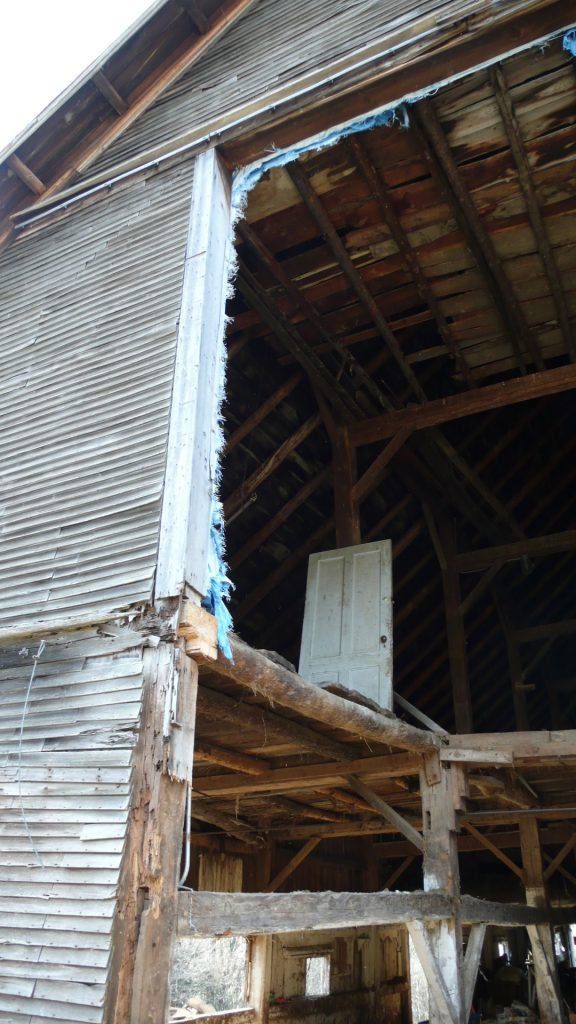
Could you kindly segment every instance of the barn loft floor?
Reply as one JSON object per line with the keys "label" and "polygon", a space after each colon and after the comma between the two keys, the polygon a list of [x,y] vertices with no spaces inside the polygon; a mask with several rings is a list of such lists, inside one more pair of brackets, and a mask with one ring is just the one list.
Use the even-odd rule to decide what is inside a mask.
{"label": "barn loft floor", "polygon": [[[332,148],[268,173],[252,192],[238,234],[239,271],[230,312],[226,450],[223,483],[230,574],[236,587],[232,607],[236,631],[255,647],[275,650],[298,663],[308,554],[337,546],[335,522],[343,516],[334,501],[330,431],[345,423],[361,438],[357,424],[378,414],[474,391],[501,381],[514,386],[526,374],[567,366],[575,357],[576,271],[576,199],[574,181],[576,78],[574,64],[557,41],[541,52],[529,52],[471,76],[398,114],[397,123],[348,138]],[[357,446],[361,540],[392,538],[394,557],[394,689],[449,730],[455,729],[449,652],[442,567],[459,553],[497,547],[477,565],[468,556],[459,575],[474,731],[575,726],[574,619],[574,400],[570,391],[493,409],[409,434],[396,429],[386,456],[387,439]],[[548,556],[525,539],[564,534]],[[447,593],[452,626],[459,602]]]}

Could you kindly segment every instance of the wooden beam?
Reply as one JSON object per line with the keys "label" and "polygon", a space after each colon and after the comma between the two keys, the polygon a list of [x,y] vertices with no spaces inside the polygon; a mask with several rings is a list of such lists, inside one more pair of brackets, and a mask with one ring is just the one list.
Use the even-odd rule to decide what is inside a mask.
{"label": "wooden beam", "polygon": [[230,555],[229,564],[231,569],[235,569],[255,551],[259,549],[269,537],[287,521],[293,513],[298,508],[317,490],[329,480],[330,470],[327,466],[314,476],[290,499],[282,506],[280,510],[257,531],[236,551]]}
{"label": "wooden beam", "polygon": [[210,21],[201,8],[197,0],[179,0],[180,5],[188,14],[195,28],[200,35],[204,35],[208,30],[210,26]]}
{"label": "wooden beam", "polygon": [[363,412],[354,398],[338,380],[314,350],[304,339],[293,324],[274,306],[269,295],[242,262],[235,284],[247,302],[256,312],[272,333],[294,357],[308,375],[312,383],[338,412],[345,423]]}
{"label": "wooden beam", "polygon": [[401,430],[394,435],[380,454],[374,460],[370,466],[352,487],[352,499],[360,504],[375,489],[381,481],[389,464],[411,435],[411,430]]}
{"label": "wooden beam", "polygon": [[441,399],[431,400],[413,408],[385,413],[350,426],[351,442],[357,445],[368,444],[393,436],[400,429],[420,430],[469,416],[571,390],[576,387],[576,367],[568,365],[527,375],[522,378],[515,378]]}
{"label": "wooden beam", "polygon": [[[384,842],[380,841],[372,844],[371,856],[383,860],[390,860],[414,856],[411,852],[411,845],[407,841],[388,839]],[[568,822],[563,824],[546,826],[541,829],[541,841],[543,845],[555,846],[563,843],[574,834],[574,826]],[[520,849],[520,839],[518,829],[514,827],[505,831],[491,831],[490,836],[490,841],[500,849]],[[467,854],[481,852],[486,848],[470,834],[459,834],[457,842],[459,854]]]}
{"label": "wooden beam", "polygon": [[576,359],[576,346],[566,299],[561,282],[561,277],[533,181],[528,157],[513,102],[507,87],[503,65],[495,65],[490,71],[490,80],[505,128],[524,197],[531,226],[534,233],[551,294],[555,305],[557,318],[564,343],[573,363]]}
{"label": "wooden beam", "polygon": [[494,600],[503,631],[507,654],[515,720],[517,730],[529,730],[530,726],[529,713],[525,689],[520,648],[515,638],[509,601],[504,599],[500,588],[493,587]]}
{"label": "wooden beam", "polygon": [[[532,949],[539,1014],[542,1024],[567,1024],[567,1018],[564,1002],[561,995],[554,953],[554,943],[550,923],[527,926]],[[547,898],[538,825],[536,818],[527,817],[520,821],[520,834],[527,904],[533,907],[539,908],[549,915],[550,911]]]}
{"label": "wooden beam", "polygon": [[[219,722],[227,722],[240,729],[244,726],[263,734],[263,742],[269,741],[282,744],[291,743],[303,750],[310,751],[322,756],[345,763],[354,759],[354,750],[311,728],[281,716],[267,708],[235,700],[225,694],[199,686],[197,705],[199,717]],[[202,784],[208,787],[201,792],[209,792],[209,780],[203,780]]]}
{"label": "wooden beam", "polygon": [[6,163],[13,172],[27,187],[32,192],[36,195],[40,196],[44,194],[46,190],[46,185],[14,152],[7,158]]}
{"label": "wooden beam", "polygon": [[403,923],[413,919],[440,920],[452,911],[452,901],[445,893],[421,893],[370,892],[366,893],[330,892],[246,893],[181,892],[179,896],[179,935],[238,935],[283,934],[290,932],[312,932],[353,927]]}
{"label": "wooden beam", "polygon": [[294,766],[269,770],[264,774],[247,778],[229,774],[194,780],[200,791],[213,798],[225,798],[258,793],[269,794],[311,789],[343,787],[349,774],[360,775],[367,779],[385,780],[417,775],[419,770],[419,759],[410,754],[394,754],[346,761],[340,758],[326,763]]}
{"label": "wooden beam", "polygon": [[250,690],[261,694],[272,703],[290,709],[324,724],[356,734],[360,738],[377,741],[397,747],[418,752],[430,751],[439,747],[440,742],[437,736],[411,726],[394,717],[381,715],[330,693],[306,681],[296,674],[271,661],[233,636],[231,642],[233,657],[232,663],[220,653],[218,660],[218,672],[246,686]]}
{"label": "wooden beam", "polygon": [[501,849],[491,842],[490,838],[480,832],[469,822],[464,820],[462,823],[463,827],[476,839],[478,843],[490,852],[522,881],[524,880],[524,871],[503,853]]}
{"label": "wooden beam", "polygon": [[576,619],[569,619],[561,621],[548,623],[515,629],[514,636],[518,643],[529,643],[553,637],[573,635],[576,631]]}
{"label": "wooden beam", "polygon": [[304,378],[303,373],[297,372],[289,377],[251,414],[232,432],[225,443],[222,452],[223,456],[227,455],[273,411],[277,408],[280,403],[286,399]]}
{"label": "wooden beam", "polygon": [[263,840],[257,833],[257,829],[249,822],[236,815],[232,816],[224,813],[204,800],[194,799],[192,815],[195,819],[215,826],[247,846],[262,848]]}
{"label": "wooden beam", "polygon": [[562,532],[539,537],[530,538],[501,545],[461,553],[456,556],[456,565],[459,572],[463,573],[483,571],[495,562],[507,562],[520,560],[526,556],[535,557],[545,557],[576,549],[576,530],[567,530]]}
{"label": "wooden beam", "polygon": [[448,732],[434,721],[422,712],[398,693],[394,692],[393,698],[396,705],[402,710],[414,717],[418,722],[439,735],[447,736]]}
{"label": "wooden beam", "polygon": [[464,958],[463,973],[464,1019],[468,1022],[472,1006],[474,989],[475,987],[482,954],[484,940],[486,932],[486,924],[482,923],[472,926],[469,934]]}
{"label": "wooden beam", "polygon": [[565,842],[561,849],[549,862],[546,868],[543,872],[543,879],[545,883],[555,872],[563,862],[568,854],[573,850],[576,845],[576,831],[574,831],[573,835]]}
{"label": "wooden beam", "polygon": [[463,1024],[462,951],[462,924],[459,911],[460,885],[457,846],[457,831],[456,806],[460,802],[456,784],[458,772],[440,764],[436,755],[430,755],[424,762],[420,777],[424,847],[423,860],[423,880],[425,892],[440,889],[446,892],[454,902],[453,913],[437,923],[416,922],[408,928],[430,985],[430,1024],[441,1024],[448,1020],[458,1024]]}
{"label": "wooden beam", "polygon": [[473,199],[464,182],[432,100],[424,98],[414,107],[407,108],[410,125],[418,138],[433,176],[440,186],[472,253],[490,293],[522,372],[526,374],[526,365],[520,343],[529,354],[539,370],[544,369],[544,363],[537,343],[525,319],[523,312],[510,284],[491,237],[484,226]]}
{"label": "wooden beam", "polygon": [[466,733],[473,731],[473,719],[471,694],[468,671],[466,634],[461,606],[462,600],[459,575],[456,564],[457,550],[456,529],[452,521],[442,517],[438,523],[439,540],[445,567],[442,573],[446,626],[455,723],[457,732]]}
{"label": "wooden beam", "polygon": [[408,922],[408,930],[428,984],[430,1003],[430,1017],[433,1024],[462,1024],[462,1017],[459,1006],[460,998],[460,992],[456,993],[456,998],[446,982],[444,969],[446,965],[440,958],[437,947],[430,931],[423,920]]}
{"label": "wooden beam", "polygon": [[356,135],[350,135],[348,142],[356,160],[372,190],[377,201],[382,215],[414,281],[419,295],[425,305],[429,308],[441,335],[446,343],[444,350],[448,350],[469,387],[474,387],[475,383],[467,363],[456,341],[430,284],[419,264],[416,252],[413,248],[396,212],[394,202],[383,181],[381,172],[377,169],[360,137]]}
{"label": "wooden beam", "polygon": [[390,889],[407,869],[412,865],[416,858],[415,854],[407,854],[400,864],[394,870],[385,881],[383,885],[384,890]]}
{"label": "wooden beam", "polygon": [[254,776],[260,775],[270,770],[270,764],[265,760],[224,748],[218,745],[197,740],[194,747],[194,760],[204,761]]}
{"label": "wooden beam", "polygon": [[318,413],[310,417],[281,444],[279,448],[275,451],[230,495],[225,500],[223,504],[225,516],[230,516],[242,506],[265,480],[276,471],[283,462],[291,455],[293,451],[317,429],[321,421]]}
{"label": "wooden beam", "polygon": [[501,763],[514,763],[517,768],[537,764],[556,764],[558,758],[576,758],[576,730],[491,733],[450,736],[441,750],[441,757],[450,760],[460,760],[464,763],[469,763],[474,757],[487,758],[482,762],[488,766],[496,764],[500,756],[504,756]]}
{"label": "wooden beam", "polygon": [[395,360],[411,389],[420,401],[426,401],[426,396],[411,367],[406,361],[400,345],[359,272],[354,265],[342,241],[311,184],[303,168],[297,161],[286,166],[287,172],[313,218],[316,222],[343,273],[374,323],[379,334]]}
{"label": "wooden beam", "polygon": [[310,838],[294,855],[289,861],[266,886],[264,891],[267,893],[275,893],[279,888],[290,876],[297,868],[313,851],[322,840],[318,838]]}
{"label": "wooden beam", "polygon": [[348,785],[379,814],[391,824],[413,844],[420,853],[424,851],[424,841],[420,832],[401,815],[397,812],[360,779],[352,775],[347,775]]}
{"label": "wooden beam", "polygon": [[116,89],[101,69],[92,76],[92,81],[102,95],[119,115],[124,115],[128,109],[128,104]]}
{"label": "wooden beam", "polygon": [[83,149],[80,158],[67,166],[56,179],[51,182],[44,195],[48,197],[62,190],[67,183],[78,175],[83,175],[87,169],[108,147],[117,138],[176,80],[207,52],[229,28],[245,14],[254,3],[254,0],[232,0],[222,11],[219,17],[214,20],[207,32],[198,38],[194,38],[180,53],[178,57],[160,72],[151,76],[147,84],[140,90],[137,98],[130,102],[128,109],[111,124],[103,126],[95,138],[89,139]]}
{"label": "wooden beam", "polygon": [[359,545],[362,539],[361,534],[358,502],[354,496],[354,488],[357,479],[356,456],[356,449],[350,445],[346,428],[336,427],[332,441],[332,466],[334,497],[334,516],[336,535],[336,547],[345,547]]}

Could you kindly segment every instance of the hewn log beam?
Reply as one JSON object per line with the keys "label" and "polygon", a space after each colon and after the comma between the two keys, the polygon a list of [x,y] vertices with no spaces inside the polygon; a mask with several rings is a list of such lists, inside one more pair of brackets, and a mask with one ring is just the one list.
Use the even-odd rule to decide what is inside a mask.
{"label": "hewn log beam", "polygon": [[469,416],[571,390],[576,387],[576,366],[569,365],[531,374],[521,378],[515,378],[438,400],[432,400],[413,408],[385,413],[379,416],[351,425],[350,431],[351,442],[357,445],[368,444],[393,436],[400,429],[420,430]]}
{"label": "hewn log beam", "polygon": [[264,741],[282,744],[289,742],[303,750],[307,750],[331,759],[337,759],[342,762],[353,761],[354,751],[329,737],[310,728],[281,716],[268,709],[237,701],[225,694],[200,686],[198,694],[197,708],[199,717],[228,723],[239,728],[243,725],[263,734]]}
{"label": "hewn log beam", "polygon": [[439,747],[440,741],[436,735],[413,727],[392,716],[381,715],[330,693],[310,683],[260,654],[233,636],[232,643],[233,662],[220,654],[218,660],[218,673],[233,679],[265,697],[273,704],[285,707],[330,726],[354,733],[359,737],[418,752],[430,751]]}
{"label": "hewn log beam", "polygon": [[236,935],[281,934],[289,932],[313,932],[331,929],[402,923],[415,919],[439,920],[449,915],[452,909],[452,901],[446,894],[434,892],[401,893],[389,892],[353,893],[345,892],[236,893],[184,892],[179,894],[179,935]]}

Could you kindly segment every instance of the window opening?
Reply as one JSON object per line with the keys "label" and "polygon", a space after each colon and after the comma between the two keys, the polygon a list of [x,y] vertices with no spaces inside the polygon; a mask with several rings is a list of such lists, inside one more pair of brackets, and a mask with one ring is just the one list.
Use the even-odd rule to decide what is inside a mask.
{"label": "window opening", "polygon": [[331,959],[329,955],[323,955],[321,956],[311,956],[306,958],[305,965],[305,996],[310,997],[328,995],[330,992],[330,965]]}
{"label": "window opening", "polygon": [[247,1008],[248,942],[244,937],[225,938],[180,938],[175,942],[171,974],[171,1013],[170,1020],[174,1022],[188,1020],[190,1016],[183,1016],[188,1011],[203,1014]]}

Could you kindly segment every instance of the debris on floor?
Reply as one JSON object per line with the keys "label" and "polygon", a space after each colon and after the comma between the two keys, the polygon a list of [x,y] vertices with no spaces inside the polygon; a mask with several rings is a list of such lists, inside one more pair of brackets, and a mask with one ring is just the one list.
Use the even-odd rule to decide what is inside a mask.
{"label": "debris on floor", "polygon": [[213,1005],[206,1003],[202,1000],[191,996],[182,1007],[170,1007],[170,1013],[169,1020],[170,1024],[186,1024],[205,1014],[215,1013],[216,1009]]}

